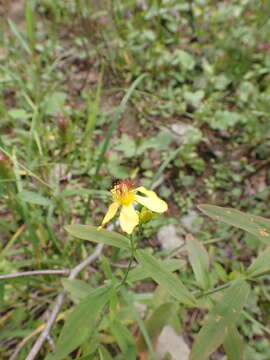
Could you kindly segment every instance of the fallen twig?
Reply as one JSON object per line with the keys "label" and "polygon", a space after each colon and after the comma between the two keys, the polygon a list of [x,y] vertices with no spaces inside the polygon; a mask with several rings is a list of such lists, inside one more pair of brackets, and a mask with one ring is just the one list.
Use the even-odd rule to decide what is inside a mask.
{"label": "fallen twig", "polygon": [[70,270],[68,269],[65,269],[61,270],[40,270],[21,272],[9,274],[0,275],[0,280],[16,278],[21,277],[31,276],[40,275],[68,275],[70,274]]}
{"label": "fallen twig", "polygon": [[11,356],[10,356],[9,360],[15,360],[22,349],[29,340],[33,337],[39,333],[40,333],[42,327],[43,329],[44,327],[44,325],[42,325],[40,326],[28,335],[16,346],[15,350]]}
{"label": "fallen twig", "polygon": [[[125,263],[121,264],[123,263],[111,263],[111,266],[118,268],[121,268],[126,269],[130,266],[129,265],[128,263],[123,264]],[[132,264],[131,267],[134,268],[138,266],[136,264]]]}
{"label": "fallen twig", "polygon": [[[52,311],[47,321],[45,326],[26,358],[26,360],[34,360],[41,348],[43,344],[48,338],[51,329],[57,317],[57,315],[60,310],[66,294],[66,291],[62,291],[57,297]],[[99,257],[101,253],[103,248],[103,244],[99,244],[93,253],[70,271],[68,279],[74,279],[86,266],[90,265],[93,261]],[[20,351],[28,339],[26,337],[24,341],[19,344],[20,346],[15,351],[9,360],[15,360]]]}
{"label": "fallen twig", "polygon": [[56,350],[56,347],[54,341],[49,334],[48,334],[46,339],[48,343],[49,343],[51,347],[53,352],[57,351]]}

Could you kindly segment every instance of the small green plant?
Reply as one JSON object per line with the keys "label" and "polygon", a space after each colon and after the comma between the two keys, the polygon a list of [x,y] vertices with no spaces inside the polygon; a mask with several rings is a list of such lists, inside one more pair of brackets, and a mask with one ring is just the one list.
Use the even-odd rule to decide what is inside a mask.
{"label": "small green plant", "polygon": [[[222,286],[214,286],[211,274],[216,269],[211,269],[211,264],[208,252],[203,244],[189,235],[186,240],[188,255],[194,274],[196,291],[181,281],[181,274],[172,274],[167,263],[160,260],[147,251],[139,249],[139,239],[135,250],[134,255],[144,273],[145,278],[150,277],[168,292],[168,300],[180,304],[186,308],[207,308],[209,313],[193,345],[190,360],[205,360],[222,344],[228,357],[234,359],[243,359],[245,348],[242,338],[239,334],[237,327],[242,316],[249,318],[248,312],[244,308],[254,282],[259,282],[261,278],[270,271],[270,254],[268,248],[259,254],[249,267],[230,280],[225,282]],[[266,245],[269,245],[270,233],[270,221],[261,217],[243,213],[237,210],[209,205],[200,205],[199,209],[216,220],[232,225],[254,235]],[[67,231],[75,237],[103,243],[127,249],[132,243],[116,233],[103,231],[99,232],[92,227],[77,225],[66,226]],[[128,291],[126,287],[120,290],[119,284],[116,280],[112,286],[119,291]],[[128,285],[131,276],[134,271],[124,275]],[[61,359],[56,356],[51,359]]]}
{"label": "small green plant", "polygon": [[[133,201],[141,203],[154,211],[163,212],[167,209],[166,203],[153,192],[142,187],[134,188],[130,180],[123,180],[115,185],[112,191],[113,201],[102,223],[103,227],[115,214],[117,209],[121,204],[120,224],[122,229],[131,236],[127,237],[116,232],[99,229],[89,225],[65,225],[66,231],[74,237],[114,247],[130,258],[128,268],[123,275],[113,272],[108,257],[102,257],[102,267],[106,281],[94,290],[87,282],[75,280],[71,276],[62,283],[76,304],[66,318],[58,339],[55,352],[47,356],[47,360],[59,360],[64,359],[77,348],[81,346],[84,354],[105,353],[108,359],[112,358],[102,344],[102,334],[112,333],[121,350],[124,358],[135,359],[139,351],[147,350],[149,359],[156,359],[152,344],[154,333],[151,329],[151,323],[158,322],[160,327],[181,316],[178,310],[181,306],[181,314],[190,309],[200,309],[208,312],[196,337],[190,355],[190,360],[206,360],[218,347],[222,345],[229,359],[240,360],[244,358],[245,343],[238,329],[243,317],[257,323],[245,308],[254,284],[260,281],[270,270],[270,256],[269,247],[259,254],[248,267],[234,273],[233,277],[223,277],[224,283],[219,286],[214,275],[218,266],[213,267],[205,244],[188,234],[185,244],[194,278],[192,283],[186,282],[186,278],[178,269],[179,265],[172,260],[162,259],[147,249],[141,249],[141,224],[151,220],[152,216],[145,217],[143,208],[140,213],[131,208]],[[266,219],[232,209],[209,205],[200,205],[199,209],[212,218],[243,230],[257,237],[266,246],[270,244],[270,221]],[[130,287],[150,277],[164,292],[164,301],[160,307],[171,306],[171,316],[160,318],[159,311],[151,312],[148,316],[149,322],[143,323],[134,305],[134,296],[130,291]],[[131,316],[139,325],[140,341],[136,344],[129,331],[128,326],[118,320],[127,306]],[[138,262],[136,268],[132,267],[134,261]],[[143,195],[136,195],[139,191]]]}

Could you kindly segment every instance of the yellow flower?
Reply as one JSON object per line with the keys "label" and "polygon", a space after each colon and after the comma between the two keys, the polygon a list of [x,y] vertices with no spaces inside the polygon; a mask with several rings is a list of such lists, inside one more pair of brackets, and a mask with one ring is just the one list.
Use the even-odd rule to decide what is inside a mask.
{"label": "yellow flower", "polygon": [[113,200],[112,204],[109,207],[100,227],[101,228],[112,219],[115,215],[119,207],[121,206],[120,217],[120,225],[123,231],[130,235],[139,222],[139,218],[138,214],[134,208],[132,203],[137,202],[141,204],[145,207],[152,211],[160,213],[164,212],[168,209],[167,203],[159,198],[154,191],[148,190],[141,186],[134,189],[134,182],[128,179],[120,181],[115,185],[111,191]]}

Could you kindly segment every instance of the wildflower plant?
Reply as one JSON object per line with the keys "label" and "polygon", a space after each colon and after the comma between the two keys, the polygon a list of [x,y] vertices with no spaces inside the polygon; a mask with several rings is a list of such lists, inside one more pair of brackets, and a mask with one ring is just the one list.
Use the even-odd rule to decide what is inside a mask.
{"label": "wildflower plant", "polygon": [[[258,256],[250,266],[241,273],[236,272],[225,281],[223,285],[218,285],[213,276],[213,271],[206,245],[194,238],[191,234],[187,234],[185,245],[190,263],[194,274],[194,284],[189,283],[179,270],[179,265],[172,260],[160,260],[146,249],[141,248],[140,237],[141,232],[136,230],[145,222],[151,220],[153,212],[165,213],[168,208],[166,202],[159,198],[156,193],[141,186],[135,187],[133,181],[125,179],[115,184],[110,192],[112,201],[99,227],[74,224],[65,227],[68,233],[78,238],[113,246],[126,253],[130,260],[127,269],[121,277],[114,275],[107,261],[103,264],[104,270],[107,275],[107,282],[93,293],[89,298],[89,306],[95,302],[100,304],[96,314],[97,318],[102,310],[108,309],[116,320],[119,313],[118,307],[127,306],[135,320],[140,323],[140,334],[138,342],[131,341],[130,345],[133,350],[128,354],[124,351],[125,358],[136,359],[138,352],[148,352],[148,359],[155,359],[155,353],[152,344],[152,337],[160,330],[152,328],[153,322],[162,326],[172,322],[177,323],[184,309],[207,309],[209,313],[204,321],[192,347],[190,360],[207,360],[212,353],[222,345],[229,359],[243,360],[245,345],[237,326],[240,320],[244,318],[252,319],[244,307],[247,302],[251,288],[250,281],[253,282],[270,271],[270,255],[269,248]],[[256,236],[264,243],[270,244],[270,220],[247,214],[231,209],[208,205],[200,205],[200,210],[214,219],[242,229]],[[150,277],[165,292],[168,303],[164,301],[148,319],[143,327],[134,306],[134,299],[129,291],[129,286]],[[76,337],[76,330],[72,330],[74,336],[67,346],[67,339],[71,339],[69,330],[77,327],[79,317],[84,326],[87,321],[87,316],[83,321],[81,312],[85,310],[85,303],[76,306],[74,312],[77,316],[71,316],[67,319],[61,334],[55,355],[48,359],[53,360],[63,359],[58,354],[67,354],[80,345],[87,337]],[[120,209],[119,220],[121,230],[128,236],[112,231],[104,230],[105,225],[114,218]],[[128,331],[127,327],[122,328],[123,324],[113,320],[113,329]],[[168,318],[160,315],[167,311],[171,311]],[[179,304],[183,308],[179,314]],[[216,296],[220,291],[223,296]],[[136,205],[144,205],[141,209]],[[132,268],[132,262],[136,267]]]}
{"label": "wildflower plant", "polygon": [[[225,275],[221,286],[217,278],[216,269],[208,252],[208,245],[211,241],[202,242],[187,233],[184,245],[194,278],[193,283],[185,275],[181,261],[167,257],[160,253],[153,254],[151,250],[146,248],[142,241],[143,225],[152,219],[155,213],[162,213],[164,217],[169,206],[153,191],[141,186],[135,187],[133,180],[125,179],[114,184],[111,190],[111,203],[100,225],[96,226],[75,224],[65,226],[65,230],[73,237],[99,244],[93,253],[68,273],[69,277],[63,280],[63,286],[75,303],[72,311],[65,312],[60,319],[65,321],[56,343],[56,349],[47,356],[45,360],[64,360],[79,347],[82,358],[97,359],[113,359],[106,347],[107,341],[118,344],[124,359],[135,360],[141,353],[147,359],[157,359],[153,345],[155,338],[165,325],[172,324],[177,328],[181,328],[181,319],[185,310],[209,312],[202,322],[191,349],[190,360],[207,360],[211,354],[222,346],[229,360],[244,360],[246,345],[238,326],[245,321],[250,321],[266,333],[269,329],[253,318],[249,311],[245,309],[254,283],[259,282],[270,270],[270,249],[266,247],[248,267]],[[200,205],[199,209],[213,219],[241,229],[251,234],[261,241],[262,246],[269,246],[270,240],[270,221],[264,218],[248,214],[232,209],[209,205]],[[95,289],[84,281],[75,279],[77,274],[94,259],[100,257],[103,245],[117,249],[111,252],[110,248],[105,248],[104,254],[109,250],[110,257],[102,256],[100,279],[105,282]],[[149,308],[143,320],[134,303],[141,298],[130,288],[150,278],[158,285],[151,299]],[[63,299],[64,291],[58,296],[54,310],[36,344],[41,344],[48,331],[56,319],[55,315]],[[121,232],[117,231],[106,230],[105,226],[115,217],[118,211]],[[113,271],[112,266],[117,260],[124,258],[129,261],[122,270]],[[130,332],[130,325],[134,322],[138,324],[138,335],[135,339]],[[33,359],[38,350],[34,344],[27,359]]]}

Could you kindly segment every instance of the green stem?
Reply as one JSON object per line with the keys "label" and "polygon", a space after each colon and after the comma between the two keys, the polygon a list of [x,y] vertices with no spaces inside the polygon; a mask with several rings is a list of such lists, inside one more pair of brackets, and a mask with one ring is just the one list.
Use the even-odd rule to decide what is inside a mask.
{"label": "green stem", "polygon": [[129,262],[128,267],[123,279],[122,280],[120,284],[121,287],[126,281],[129,273],[131,269],[132,263],[134,259],[135,248],[133,240],[133,236],[132,233],[130,237],[131,251],[131,256]]}
{"label": "green stem", "polygon": [[246,319],[247,319],[256,325],[262,330],[267,333],[270,334],[270,329],[262,324],[251,316],[249,313],[244,310],[243,309],[242,313]]}
{"label": "green stem", "polygon": [[232,281],[229,282],[225,284],[220,286],[213,289],[207,290],[209,291],[204,291],[197,293],[193,294],[198,298],[199,298],[203,296],[209,295],[220,291],[224,289],[225,289],[230,286]]}

